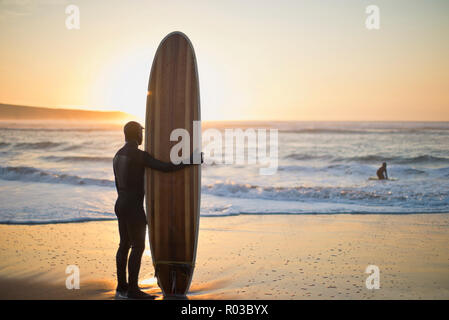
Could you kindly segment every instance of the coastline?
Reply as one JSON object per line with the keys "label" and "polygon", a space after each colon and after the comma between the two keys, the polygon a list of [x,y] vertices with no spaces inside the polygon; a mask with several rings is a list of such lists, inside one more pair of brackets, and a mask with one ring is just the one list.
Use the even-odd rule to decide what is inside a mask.
{"label": "coastline", "polygon": [[[188,299],[449,299],[449,214],[374,215],[352,214],[327,215],[249,215],[201,218],[196,266]],[[0,225],[0,299],[113,299],[115,286],[115,254],[118,243],[117,225],[115,221],[91,222],[39,225]],[[162,298],[156,283],[148,243],[142,262],[140,277],[140,287]],[[68,290],[65,286],[67,265],[79,265],[81,282],[79,290]],[[368,290],[365,286],[366,275],[365,270],[368,265],[377,265],[380,271],[380,290]]]}

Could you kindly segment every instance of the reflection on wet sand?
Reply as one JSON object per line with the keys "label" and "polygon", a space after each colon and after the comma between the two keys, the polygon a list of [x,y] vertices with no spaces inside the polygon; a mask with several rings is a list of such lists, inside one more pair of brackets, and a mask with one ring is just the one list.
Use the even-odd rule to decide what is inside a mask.
{"label": "reflection on wet sand", "polygon": [[[188,293],[187,296],[181,297],[164,297],[161,290],[157,284],[157,279],[153,277],[145,279],[139,282],[139,284],[142,290],[151,295],[157,296],[156,300],[160,300],[185,299],[191,300],[202,299],[224,299],[222,298],[232,299],[233,296],[231,294],[227,294],[223,295],[223,289],[226,285],[230,283],[230,279],[219,279],[203,283],[192,283],[192,284]],[[217,293],[217,291],[221,290],[220,294]]]}
{"label": "reflection on wet sand", "polygon": [[0,299],[12,299],[35,300],[48,300],[52,299],[65,300],[90,299],[108,299],[114,297],[115,293],[115,284],[109,280],[93,280],[85,281],[81,283],[80,289],[74,289],[70,290],[66,288],[65,279],[61,278],[59,279],[51,278],[47,275],[36,274],[38,275],[19,277],[1,277],[0,280]]}

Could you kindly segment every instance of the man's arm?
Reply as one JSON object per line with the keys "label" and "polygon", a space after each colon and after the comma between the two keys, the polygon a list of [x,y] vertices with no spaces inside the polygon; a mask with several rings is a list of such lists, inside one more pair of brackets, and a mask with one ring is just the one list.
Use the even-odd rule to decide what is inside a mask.
{"label": "man's arm", "polygon": [[385,169],[385,176],[387,180],[388,178],[387,169]]}
{"label": "man's arm", "polygon": [[115,157],[114,157],[113,161],[113,165],[114,179],[117,192],[118,190],[118,183],[115,169],[114,160],[115,162]]}
{"label": "man's arm", "polygon": [[143,165],[146,167],[157,170],[165,172],[171,172],[179,170],[184,168],[188,166],[190,164],[184,164],[182,163],[178,164],[174,164],[170,162],[164,162],[154,158],[148,153],[142,150]]}

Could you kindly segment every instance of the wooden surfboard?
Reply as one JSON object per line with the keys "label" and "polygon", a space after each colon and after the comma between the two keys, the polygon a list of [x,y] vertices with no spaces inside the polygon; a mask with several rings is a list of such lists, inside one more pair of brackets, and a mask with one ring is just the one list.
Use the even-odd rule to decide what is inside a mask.
{"label": "wooden surfboard", "polygon": [[[146,198],[146,207],[149,231],[150,246],[157,279],[164,296],[185,296],[191,283],[195,261],[198,236],[200,208],[201,176],[201,165],[192,165],[179,171],[168,173],[147,169],[145,176]],[[190,135],[190,148],[189,155],[194,152],[193,147],[198,146],[196,152],[200,152],[201,144],[201,134],[197,128],[198,141],[194,141],[194,121],[200,121],[200,101],[197,65],[193,47],[187,36],[180,32],[172,32],[161,41],[154,58],[151,70],[148,88],[146,111],[145,150],[157,159],[170,163],[170,149],[179,142],[169,140],[173,130],[180,128],[187,130]]]}

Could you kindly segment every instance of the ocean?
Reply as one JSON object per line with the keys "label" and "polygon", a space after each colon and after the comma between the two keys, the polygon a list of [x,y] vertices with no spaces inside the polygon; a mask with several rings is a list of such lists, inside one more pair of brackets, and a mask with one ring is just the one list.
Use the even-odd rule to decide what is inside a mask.
{"label": "ocean", "polygon": [[[217,217],[249,214],[253,215],[280,214],[376,214],[449,213],[449,122],[431,122],[244,122],[238,123],[203,123],[203,130],[215,126],[220,130],[230,127],[278,128],[278,165],[276,173],[268,176],[259,174],[260,165],[244,164],[203,164],[202,172],[201,216]],[[122,130],[117,126],[86,124],[48,124],[33,121],[33,125],[0,122],[0,224],[35,224],[109,220],[116,219],[113,211],[116,194],[111,159],[124,142]],[[389,181],[375,181],[376,171],[385,160],[388,166]]]}

